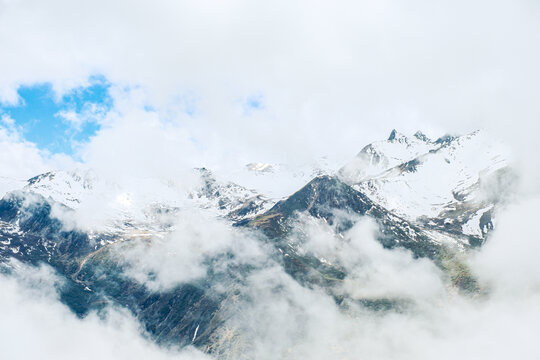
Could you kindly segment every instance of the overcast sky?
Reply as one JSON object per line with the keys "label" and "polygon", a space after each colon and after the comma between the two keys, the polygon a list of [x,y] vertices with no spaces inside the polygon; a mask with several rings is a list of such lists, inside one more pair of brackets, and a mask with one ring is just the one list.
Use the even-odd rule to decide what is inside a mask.
{"label": "overcast sky", "polygon": [[3,168],[14,168],[13,158],[35,156],[36,162],[21,170],[5,171],[21,178],[46,168],[69,166],[72,158],[96,167],[129,169],[136,165],[143,173],[167,166],[176,172],[188,166],[228,167],[255,161],[301,164],[326,155],[334,163],[343,163],[356,154],[366,143],[385,138],[393,127],[408,134],[420,129],[434,137],[447,133],[462,133],[483,127],[509,143],[535,150],[530,135],[538,132],[540,81],[540,4],[536,1],[332,1],[285,1],[257,2],[240,0],[226,1],[64,1],[0,0],[0,110],[3,114],[0,135]]}
{"label": "overcast sky", "polygon": [[[393,128],[409,135],[420,129],[433,139],[446,133],[461,134],[481,128],[511,148],[527,194],[499,215],[493,237],[482,250],[471,255],[471,268],[491,290],[491,297],[473,302],[446,291],[443,276],[426,260],[413,259],[409,253],[385,251],[375,239],[372,223],[361,223],[346,234],[348,241],[332,248],[354,274],[368,274],[370,292],[387,291],[410,297],[422,304],[421,311],[377,317],[365,313],[359,322],[343,315],[328,296],[299,286],[278,267],[265,268],[248,282],[255,306],[242,308],[241,325],[259,337],[260,358],[275,359],[274,349],[286,351],[297,334],[302,335],[291,357],[331,359],[336,344],[351,356],[382,359],[485,358],[538,358],[540,279],[538,270],[539,240],[535,224],[540,203],[540,167],[537,160],[540,110],[540,2],[536,0],[385,0],[345,1],[287,0],[259,1],[246,0],[148,1],[126,0],[0,0],[0,193],[19,181],[49,170],[87,166],[112,177],[131,175],[143,177],[178,177],[197,165],[223,171],[253,162],[306,164],[325,156],[332,167],[344,164],[368,143],[387,138]],[[22,268],[23,279],[1,276],[0,314],[5,324],[0,329],[12,358],[81,356],[80,348],[88,347],[86,358],[132,358],[136,355],[168,359],[175,355],[140,338],[134,319],[118,314],[103,321],[92,315],[81,322],[60,305],[42,278],[55,280],[47,269]],[[201,231],[206,248],[191,250],[167,241],[146,253],[141,267],[165,278],[150,285],[162,288],[199,274],[200,251],[213,253],[236,244],[237,236],[220,237],[225,225],[188,216],[172,240]],[[315,246],[333,244],[326,224],[307,224]],[[238,247],[248,252],[250,239],[242,239]],[[185,353],[188,359],[205,357],[189,349]],[[189,265],[193,274],[177,266],[180,261]],[[99,215],[107,215],[99,201]],[[144,187],[154,197],[154,187]],[[269,327],[266,318],[276,319]]]}

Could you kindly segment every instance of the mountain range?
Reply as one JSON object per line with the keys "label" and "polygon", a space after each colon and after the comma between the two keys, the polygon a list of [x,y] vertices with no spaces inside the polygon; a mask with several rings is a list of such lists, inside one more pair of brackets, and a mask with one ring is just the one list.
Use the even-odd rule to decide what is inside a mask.
{"label": "mountain range", "polygon": [[[461,136],[445,136],[432,140],[420,131],[409,137],[393,130],[387,139],[367,145],[350,161],[336,171],[317,167],[298,169],[276,164],[250,163],[242,171],[267,186],[278,179],[290,179],[303,184],[295,192],[283,197],[228,180],[205,168],[194,169],[182,179],[130,179],[121,183],[105,180],[91,170],[54,171],[38,175],[24,182],[6,180],[10,189],[0,201],[0,264],[3,272],[15,271],[17,261],[34,266],[49,264],[64,281],[57,289],[62,302],[81,318],[93,311],[102,312],[109,306],[127,309],[138,319],[148,336],[162,345],[192,345],[219,358],[226,358],[233,348],[240,352],[250,335],[233,326],[239,299],[246,299],[245,284],[249,275],[271,263],[280,267],[302,287],[322,289],[342,307],[352,300],[369,311],[386,311],[407,305],[407,299],[392,297],[349,299],[340,286],[350,275],[342,261],[321,249],[309,245],[310,232],[305,230],[306,222],[326,224],[337,241],[346,241],[348,231],[360,221],[368,219],[377,227],[376,239],[387,249],[405,249],[415,258],[426,258],[448,275],[448,286],[472,296],[482,291],[460,256],[483,245],[496,225],[497,210],[505,204],[517,179],[498,145],[481,131]],[[185,226],[189,228],[187,246],[195,246],[198,262],[203,270],[176,282],[152,286],[160,273],[139,263],[140,259],[152,254],[152,246],[159,246]],[[243,251],[228,246],[199,244],[199,227],[212,227],[215,221],[219,230],[211,236],[248,238],[265,251],[266,261],[247,261]],[[195,213],[204,220],[191,221]],[[143,274],[133,275],[139,265]],[[177,250],[163,245],[169,253]]]}

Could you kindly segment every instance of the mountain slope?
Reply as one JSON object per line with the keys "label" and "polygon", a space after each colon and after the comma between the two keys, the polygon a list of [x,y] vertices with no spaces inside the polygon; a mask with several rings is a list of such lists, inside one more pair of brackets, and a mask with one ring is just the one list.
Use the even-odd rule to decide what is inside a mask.
{"label": "mountain slope", "polygon": [[[485,144],[489,140],[479,132],[460,137],[446,137],[433,141],[418,132],[411,139],[393,130],[388,140],[367,145],[352,162],[333,175],[316,176],[290,196],[276,202],[255,191],[221,179],[208,169],[196,169],[187,185],[155,179],[137,179],[122,185],[106,182],[91,172],[51,172],[31,178],[23,189],[6,194],[0,202],[0,265],[9,267],[12,259],[35,265],[46,262],[67,281],[59,290],[62,301],[80,316],[111,304],[128,309],[139,319],[144,329],[159,343],[196,346],[211,352],[230,346],[240,335],[230,329],[227,320],[238,299],[250,296],[242,292],[246,279],[261,266],[281,266],[297,282],[307,288],[319,288],[333,297],[337,304],[347,304],[339,287],[350,275],[339,260],[334,261],[323,252],[306,247],[304,221],[308,219],[328,225],[337,243],[345,239],[344,234],[362,219],[370,218],[378,228],[377,240],[387,249],[400,248],[409,250],[416,258],[428,258],[449,275],[451,286],[472,293],[479,291],[475,280],[459,260],[459,253],[483,244],[494,224],[493,218],[512,185],[513,176],[502,155]],[[267,258],[263,261],[249,263],[236,254],[246,243],[237,244],[235,251],[225,247],[206,253],[204,241],[214,240],[199,238],[200,228],[187,231],[188,238],[173,239],[201,254],[204,272],[167,288],[152,288],[151,283],[135,278],[131,272],[143,260],[151,257],[150,248],[161,244],[177,230],[178,224],[194,211],[200,211],[223,224],[232,237],[247,237],[256,242]],[[389,297],[355,299],[360,305],[372,310],[388,309],[407,300]],[[81,226],[87,212],[98,212],[106,222],[106,227]],[[134,248],[143,249],[138,253],[139,258],[125,258]],[[216,225],[203,221],[193,226],[210,227]],[[157,274],[143,269],[151,281]],[[178,248],[165,248],[166,254],[178,252]],[[211,232],[212,237],[226,236],[221,232]],[[258,166],[256,171],[270,171],[268,167]]]}
{"label": "mountain slope", "polygon": [[[410,139],[393,131],[389,140],[368,145],[352,162],[344,166],[337,174],[342,180],[367,196],[382,207],[416,224],[429,228],[435,228],[441,231],[483,238],[491,226],[488,220],[498,202],[504,199],[504,193],[508,192],[515,180],[499,147],[484,133],[477,131],[467,135],[456,137],[447,136],[434,141],[418,133]],[[391,149],[391,155],[384,154],[384,149]],[[371,162],[365,168],[366,158]]]}

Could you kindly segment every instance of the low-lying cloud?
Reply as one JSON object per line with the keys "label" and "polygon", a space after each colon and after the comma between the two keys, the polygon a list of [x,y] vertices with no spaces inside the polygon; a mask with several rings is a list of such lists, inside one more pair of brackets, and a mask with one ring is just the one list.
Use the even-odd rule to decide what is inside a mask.
{"label": "low-lying cloud", "polygon": [[[213,349],[216,358],[255,359],[337,359],[360,358],[395,359],[475,359],[479,358],[504,359],[511,357],[535,360],[540,354],[535,334],[540,331],[540,280],[535,270],[538,251],[533,223],[538,201],[533,199],[512,205],[498,214],[498,226],[484,246],[461,257],[478,281],[480,291],[476,293],[459,293],[442,271],[428,259],[415,259],[409,251],[384,249],[377,239],[377,226],[368,218],[360,218],[354,227],[338,235],[335,228],[322,220],[301,216],[289,240],[299,246],[302,253],[315,255],[342,267],[348,275],[332,290],[314,285],[302,285],[285,272],[271,249],[260,244],[258,235],[246,233],[201,210],[181,209],[168,219],[173,225],[163,237],[135,237],[118,247],[117,260],[125,265],[125,274],[155,291],[166,291],[184,283],[205,278],[209,258],[220,259],[214,267],[236,263],[251,264],[238,288],[238,296],[226,309],[226,322],[219,331]],[[15,263],[16,275],[0,277],[2,288],[1,303],[3,339],[13,339],[13,333],[24,333],[24,343],[11,341],[1,349],[11,358],[27,358],[46,354],[47,358],[136,358],[140,357],[202,359],[209,358],[192,349],[166,349],[153,344],[150,339],[141,335],[140,324],[124,310],[111,308],[100,314],[92,313],[80,320],[59,302],[53,284],[61,281],[48,267],[30,268]],[[213,286],[219,291],[226,288],[226,283]],[[381,307],[368,302],[382,300]]]}
{"label": "low-lying cloud", "polygon": [[[112,108],[97,119],[101,129],[88,142],[77,147],[82,164],[66,156],[50,154],[24,139],[24,133],[9,116],[0,112],[0,193],[19,187],[24,179],[55,168],[90,167],[119,188],[91,198],[74,212],[56,206],[52,213],[69,228],[103,230],[113,215],[128,213],[137,220],[147,221],[142,209],[163,198],[185,207],[183,192],[193,166],[229,171],[250,162],[302,164],[328,154],[329,163],[342,165],[370,141],[384,138],[393,127],[409,134],[419,129],[433,136],[484,128],[510,146],[514,154],[513,165],[520,178],[510,205],[497,213],[495,228],[482,248],[463,255],[463,260],[479,283],[479,294],[460,294],[449,283],[444,273],[429,260],[415,259],[406,251],[384,249],[377,241],[373,223],[362,221],[339,237],[329,225],[310,218],[301,223],[303,251],[342,265],[349,275],[335,290],[344,300],[317,286],[302,286],[284,271],[269,249],[258,245],[256,235],[247,235],[209,216],[184,208],[172,220],[172,230],[161,237],[134,236],[117,258],[126,265],[126,274],[158,292],[206,275],[206,258],[230,252],[236,260],[254,265],[231,312],[223,339],[234,339],[222,358],[287,359],[539,359],[540,283],[537,261],[540,251],[536,219],[540,202],[538,154],[540,73],[539,8],[537,1],[411,1],[320,2],[304,1],[276,1],[268,3],[203,1],[198,2],[66,1],[2,0],[0,4],[0,102],[13,105],[20,101],[16,90],[22,85],[50,82],[58,95],[87,84],[91,75],[102,74],[111,84]],[[106,316],[92,313],[82,320],[72,315],[51,289],[58,278],[47,268],[17,268],[14,275],[0,275],[0,353],[4,358],[207,359],[196,350],[161,349],[141,334],[138,322],[122,310],[111,308]],[[361,300],[384,297],[406,305],[372,310]],[[78,126],[82,113],[67,116]],[[256,96],[257,105],[246,108],[246,100]]]}
{"label": "low-lying cloud", "polygon": [[174,359],[197,360],[209,359],[205,355],[189,347],[184,350],[160,348],[155,344],[142,332],[140,324],[127,312],[119,308],[110,308],[103,314],[91,313],[83,319],[78,318],[64,305],[60,303],[54,286],[63,281],[46,265],[37,268],[29,267],[13,261],[11,275],[0,274],[0,286],[2,290],[0,297],[0,314],[2,321],[0,328],[1,354],[4,359],[127,359]]}
{"label": "low-lying cloud", "polygon": [[182,210],[176,213],[171,231],[161,236],[150,235],[147,239],[142,238],[137,239],[137,234],[134,240],[119,248],[117,254],[121,262],[126,268],[126,275],[130,276],[155,291],[162,291],[171,289],[178,285],[203,278],[207,275],[208,261],[217,257],[216,272],[223,270],[230,264],[256,264],[265,261],[266,257],[262,247],[254,236],[234,228],[224,220],[203,212],[198,209],[191,208]]}
{"label": "low-lying cloud", "polygon": [[[535,248],[507,245],[500,249],[498,242],[521,234],[513,230],[507,235],[504,224],[490,243],[474,257],[473,274],[479,277],[482,290],[477,294],[459,294],[448,282],[443,273],[427,260],[416,260],[406,251],[384,249],[374,239],[373,224],[360,222],[347,233],[341,245],[346,251],[341,259],[349,274],[343,283],[346,307],[337,305],[334,298],[323,289],[303,287],[277,267],[266,268],[251,275],[247,284],[248,301],[238,306],[238,312],[232,321],[247,336],[244,357],[262,359],[338,359],[361,358],[394,359],[476,359],[480,358],[503,359],[510,357],[533,359],[539,356],[540,350],[534,335],[540,330],[540,316],[538,278],[531,260],[536,254]],[[393,298],[404,305],[376,310],[355,299]],[[318,230],[318,237],[327,236],[327,242],[335,242],[334,234]],[[505,253],[502,262],[493,252]],[[523,256],[527,248],[531,256]],[[355,261],[348,263],[347,257]]]}

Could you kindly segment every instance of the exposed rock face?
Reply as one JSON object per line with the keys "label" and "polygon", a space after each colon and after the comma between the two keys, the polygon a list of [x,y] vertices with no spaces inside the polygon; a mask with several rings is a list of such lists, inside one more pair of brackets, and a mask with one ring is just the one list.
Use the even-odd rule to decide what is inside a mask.
{"label": "exposed rock face", "polygon": [[[367,145],[353,160],[334,175],[317,176],[296,192],[283,200],[277,201],[231,182],[219,181],[207,168],[193,171],[197,180],[179,199],[169,196],[175,188],[160,182],[156,201],[144,203],[144,209],[135,209],[130,194],[116,184],[105,185],[91,172],[51,172],[31,178],[23,189],[6,194],[0,202],[0,262],[9,271],[9,258],[31,264],[48,263],[66,280],[59,291],[63,300],[79,317],[112,303],[127,308],[137,317],[151,336],[160,343],[186,345],[191,344],[216,354],[235,345],[236,337],[223,334],[230,310],[242,294],[242,284],[257,265],[236,261],[236,253],[226,250],[204,256],[205,274],[168,289],[154,289],[128,275],[128,266],[119,255],[142,243],[158,241],[175,230],[175,219],[182,216],[182,209],[199,209],[221,219],[239,236],[245,233],[258,240],[269,253],[269,260],[281,266],[302,286],[320,286],[341,304],[343,295],[335,291],[335,286],[349,275],[343,267],[303,248],[300,219],[306,216],[329,224],[338,238],[361,218],[370,217],[379,227],[378,240],[387,248],[403,247],[417,256],[431,259],[442,269],[449,272],[453,284],[460,289],[473,292],[477,290],[475,281],[452,256],[482,244],[494,226],[494,214],[512,185],[514,178],[502,155],[478,132],[458,137],[447,136],[433,141],[419,131],[410,138],[393,130],[388,140]],[[115,204],[108,227],[103,230],[86,230],[60,220],[59,213],[68,218],[87,202],[105,198]],[[376,308],[397,306],[396,299],[361,299],[366,306]],[[263,176],[272,168],[250,163]],[[105,188],[113,192],[105,196],[100,191]]]}

